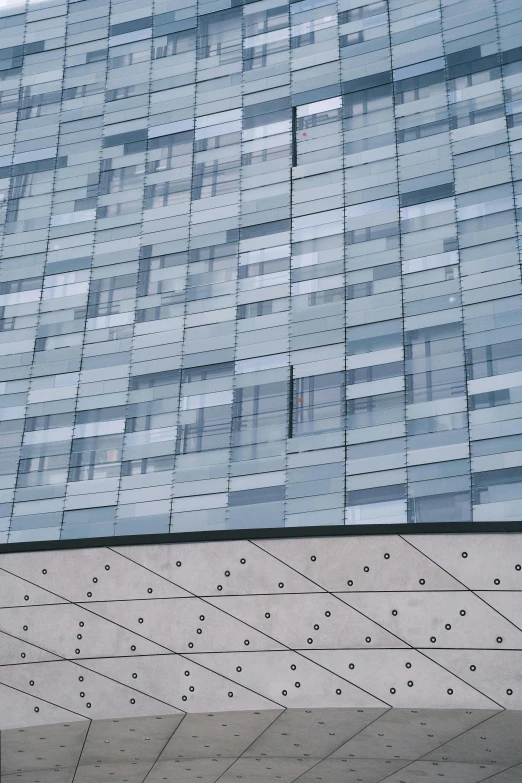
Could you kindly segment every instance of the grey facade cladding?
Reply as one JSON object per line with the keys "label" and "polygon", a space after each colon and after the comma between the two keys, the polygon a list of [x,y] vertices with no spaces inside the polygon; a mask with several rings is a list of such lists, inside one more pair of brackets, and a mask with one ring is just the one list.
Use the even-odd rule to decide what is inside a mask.
{"label": "grey facade cladding", "polygon": [[248,528],[387,523],[515,521],[522,518],[522,302],[519,228],[522,184],[522,7],[518,0],[395,0],[323,2],[146,0],[21,3],[10,0],[0,8],[0,451],[0,541],[13,541]]}

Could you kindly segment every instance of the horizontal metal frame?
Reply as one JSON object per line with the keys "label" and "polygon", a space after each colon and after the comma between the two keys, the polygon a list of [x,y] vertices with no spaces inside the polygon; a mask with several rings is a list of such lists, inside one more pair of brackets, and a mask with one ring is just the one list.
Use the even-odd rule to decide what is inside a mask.
{"label": "horizontal metal frame", "polygon": [[343,536],[384,535],[408,534],[413,535],[442,533],[447,534],[475,534],[522,533],[522,520],[511,522],[481,522],[459,523],[450,522],[403,524],[339,525],[274,528],[263,528],[172,533],[143,534],[101,537],[17,542],[0,544],[0,554],[4,553],[109,547],[137,545],[171,544],[237,540],[320,537]]}

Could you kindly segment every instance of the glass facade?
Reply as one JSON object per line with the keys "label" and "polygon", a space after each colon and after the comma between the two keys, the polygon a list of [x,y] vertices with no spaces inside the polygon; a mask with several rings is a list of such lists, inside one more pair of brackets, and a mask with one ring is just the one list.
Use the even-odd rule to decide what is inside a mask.
{"label": "glass facade", "polygon": [[0,5],[0,541],[289,526],[521,520],[522,516],[522,317],[520,233],[522,198],[522,6],[519,0],[256,0],[92,0],[43,2],[4,0]]}

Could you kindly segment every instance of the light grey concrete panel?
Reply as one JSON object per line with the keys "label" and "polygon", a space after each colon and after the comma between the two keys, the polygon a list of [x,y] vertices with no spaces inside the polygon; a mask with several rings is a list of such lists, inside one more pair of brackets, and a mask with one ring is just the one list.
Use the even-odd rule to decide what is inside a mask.
{"label": "light grey concrete panel", "polygon": [[74,775],[76,771],[76,767],[66,767],[62,768],[38,769],[22,773],[16,773],[2,777],[2,783],[73,783]]}
{"label": "light grey concrete panel", "polygon": [[151,764],[155,761],[182,720],[183,715],[164,715],[158,714],[157,716],[111,720],[94,721],[90,727],[80,761],[80,766],[89,766],[101,763],[114,764],[123,760],[131,762],[136,761]]}
{"label": "light grey concrete panel", "polygon": [[519,783],[522,779],[522,765],[517,765],[510,768],[491,778],[491,783]]}
{"label": "light grey concrete panel", "polygon": [[74,768],[78,763],[89,725],[88,721],[84,720],[63,724],[47,725],[43,728],[35,727],[2,731],[0,738],[1,760],[1,770],[2,776],[13,773],[52,768]]}
{"label": "light grey concrete panel", "polygon": [[[334,592],[352,589],[356,591],[411,590],[457,590],[463,587],[438,566],[413,548],[399,536],[364,536],[352,537],[289,539],[277,539],[259,542],[259,546],[290,565],[299,572],[328,590]],[[354,583],[348,586],[348,580]]]}
{"label": "light grey concrete panel", "polygon": [[[441,783],[441,778],[460,783],[477,783],[491,776],[491,768],[485,765],[449,762],[416,761],[407,767],[387,778],[387,783],[418,783],[420,778],[425,783]],[[497,779],[493,778],[492,783]]]}
{"label": "light grey concrete panel", "polygon": [[220,783],[237,783],[237,778],[243,778],[252,783],[272,783],[275,779],[280,780],[284,783],[291,783],[312,766],[313,760],[302,757],[298,758],[278,758],[274,757],[268,758],[239,758],[220,779]]}
{"label": "light grey concrete panel", "polygon": [[0,683],[0,714],[2,731],[8,729],[68,721],[85,720],[80,715],[70,712],[63,708],[48,703]]}
{"label": "light grey concrete panel", "polygon": [[306,651],[306,655],[326,668],[339,674],[366,691],[370,691],[381,699],[394,707],[404,708],[469,709],[496,709],[500,705],[480,693],[480,681],[476,682],[476,688],[471,686],[415,650],[388,650],[330,650]]}
{"label": "light grey concrete panel", "polygon": [[359,732],[371,722],[383,714],[381,709],[344,710],[340,709],[321,709],[309,710],[298,709],[285,711],[244,754],[250,757],[263,755],[269,757],[291,757],[297,754],[306,758],[323,758],[334,751]]}
{"label": "light grey concrete panel", "polygon": [[342,600],[391,630],[407,643],[419,648],[472,647],[479,649],[497,649],[502,647],[522,649],[522,632],[506,620],[471,592],[446,592],[429,593],[392,593],[376,594],[368,593],[338,594]]}
{"label": "light grey concrete panel", "polygon": [[371,783],[379,783],[395,771],[400,769],[410,762],[405,761],[377,759],[343,758],[330,758],[320,762],[301,777],[298,783],[316,783],[320,781],[324,783]]}
{"label": "light grey concrete panel", "polygon": [[[80,550],[67,550],[8,554],[0,556],[0,566],[12,573],[28,579],[45,588],[72,601],[79,602],[138,598],[159,597],[180,597],[187,593],[170,582],[139,566],[106,547]],[[79,568],[79,554],[81,558],[81,568]]]}
{"label": "light grey concrete panel", "polygon": [[160,757],[160,762],[181,759],[224,757],[234,759],[246,751],[259,736],[263,734],[282,713],[278,710],[256,711],[187,715],[174,735],[166,746]]}
{"label": "light grey concrete panel", "polygon": [[199,595],[289,593],[321,591],[320,587],[297,573],[285,563],[272,557],[251,541],[228,541],[191,544],[119,547],[115,549],[124,555],[169,579],[186,589]]}
{"label": "light grey concrete panel", "polygon": [[250,649],[281,649],[281,645],[256,629],[248,626],[198,597],[176,599],[110,602],[89,604],[91,611],[139,633],[173,651],[181,653],[195,651],[205,652]]}
{"label": "light grey concrete panel", "polygon": [[[344,678],[332,673],[327,666],[318,665],[300,654],[292,651],[282,652],[263,652],[200,654],[185,656],[258,692],[262,692],[287,708],[342,707],[362,706],[360,701],[365,700],[365,695],[352,685],[353,678]],[[378,704],[377,699],[370,698],[371,704]]]}
{"label": "light grey concrete panel", "polygon": [[178,655],[158,655],[122,658],[105,658],[88,661],[82,661],[82,665],[174,705],[181,709],[192,712],[226,709],[231,710],[265,710],[280,707],[262,695],[247,689],[192,661]]}
{"label": "light grey concrete panel", "polygon": [[74,779],[74,783],[105,783],[108,781],[118,781],[118,783],[142,783],[151,767],[151,764],[143,761],[133,761],[128,763],[122,762],[104,763],[88,765],[81,765],[77,770]]}
{"label": "light grey concrete panel", "polygon": [[466,682],[480,689],[506,709],[515,710],[522,710],[522,650],[476,650],[432,650],[424,653]]}
{"label": "light grey concrete panel", "polygon": [[87,718],[97,719],[166,714],[175,714],[180,712],[164,700],[160,701],[92,671],[86,670],[75,663],[67,661],[55,661],[44,663],[37,663],[0,667],[0,682],[64,707]]}
{"label": "light grey concrete panel", "polygon": [[126,630],[78,606],[69,604],[0,609],[0,629],[61,656],[69,658],[127,655],[134,653],[138,655],[165,652],[164,648],[152,642]]}
{"label": "light grey concrete panel", "polygon": [[477,726],[472,730],[448,742],[428,755],[426,759],[435,761],[445,760],[469,763],[477,763],[492,765],[507,766],[522,763],[522,711],[503,711]]}
{"label": "light grey concrete panel", "polygon": [[452,710],[439,710],[419,709],[415,710],[393,709],[383,715],[379,720],[364,730],[334,753],[334,757],[348,757],[352,755],[357,758],[405,759],[414,760],[426,754],[457,736],[473,728],[493,715],[492,711]]}
{"label": "light grey concrete panel", "polygon": [[404,536],[416,549],[421,551],[469,588],[475,590],[522,590],[522,570],[517,570],[516,565],[522,565],[522,534],[511,533],[507,534],[498,533],[493,535],[473,534],[444,534]]}
{"label": "light grey concrete panel", "polygon": [[0,632],[0,666],[26,662],[33,662],[45,660],[56,660],[57,656],[53,654],[5,633]]}
{"label": "light grey concrete panel", "polygon": [[486,592],[477,592],[477,595],[481,598],[509,621],[522,630],[522,593],[515,591],[488,591]]}
{"label": "light grey concrete panel", "polygon": [[162,783],[166,780],[178,783],[196,783],[201,780],[205,783],[214,783],[234,762],[235,758],[221,758],[178,759],[161,761],[156,763],[147,777],[147,783]]}
{"label": "light grey concrete panel", "polygon": [[332,596],[327,594],[299,594],[301,595],[259,596],[228,596],[208,599],[211,603],[243,621],[260,629],[269,636],[294,649],[323,648],[341,648],[404,647],[404,642]]}
{"label": "light grey concrete panel", "polygon": [[0,569],[0,586],[1,606],[6,607],[25,606],[39,604],[50,604],[63,603],[64,599],[46,590],[40,588],[31,583],[8,572]]}

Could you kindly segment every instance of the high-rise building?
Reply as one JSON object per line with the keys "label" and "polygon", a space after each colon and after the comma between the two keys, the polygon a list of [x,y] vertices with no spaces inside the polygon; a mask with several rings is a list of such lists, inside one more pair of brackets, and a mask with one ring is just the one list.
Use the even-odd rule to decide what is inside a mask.
{"label": "high-rise building", "polygon": [[257,0],[152,0],[5,1],[1,9],[0,90],[0,172],[2,235],[0,273],[1,527],[4,541],[305,526],[521,520],[522,512],[522,305],[519,225],[522,188],[522,8],[518,0],[371,0]]}
{"label": "high-rise building", "polygon": [[522,296],[520,225],[522,201],[522,3],[513,0],[0,0],[0,775],[5,783],[413,783],[522,781]]}

